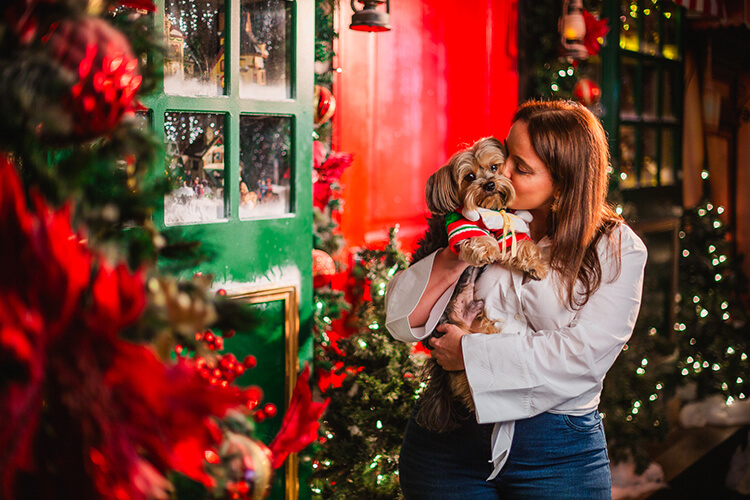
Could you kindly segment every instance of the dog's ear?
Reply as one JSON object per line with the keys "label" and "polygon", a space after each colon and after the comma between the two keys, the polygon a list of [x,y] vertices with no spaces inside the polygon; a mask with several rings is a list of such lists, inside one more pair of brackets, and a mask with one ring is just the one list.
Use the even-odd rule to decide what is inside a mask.
{"label": "dog's ear", "polygon": [[441,215],[443,215],[455,210],[459,206],[458,192],[458,188],[453,178],[453,165],[450,163],[442,167],[428,178],[425,191],[427,206],[431,213]]}

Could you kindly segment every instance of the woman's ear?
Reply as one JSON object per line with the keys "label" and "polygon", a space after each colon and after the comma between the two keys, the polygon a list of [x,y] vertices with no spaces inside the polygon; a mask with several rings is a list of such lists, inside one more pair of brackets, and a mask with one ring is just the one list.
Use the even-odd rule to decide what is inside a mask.
{"label": "woman's ear", "polygon": [[453,211],[459,206],[458,193],[458,188],[453,178],[453,165],[450,163],[442,167],[428,178],[425,191],[427,206],[431,213],[438,215],[443,215]]}

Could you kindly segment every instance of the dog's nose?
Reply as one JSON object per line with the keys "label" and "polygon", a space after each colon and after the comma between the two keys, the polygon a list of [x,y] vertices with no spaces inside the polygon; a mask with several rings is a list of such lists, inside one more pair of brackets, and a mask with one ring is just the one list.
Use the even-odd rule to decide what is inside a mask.
{"label": "dog's nose", "polygon": [[495,183],[492,181],[489,182],[483,185],[483,189],[486,191],[491,192],[495,190]]}

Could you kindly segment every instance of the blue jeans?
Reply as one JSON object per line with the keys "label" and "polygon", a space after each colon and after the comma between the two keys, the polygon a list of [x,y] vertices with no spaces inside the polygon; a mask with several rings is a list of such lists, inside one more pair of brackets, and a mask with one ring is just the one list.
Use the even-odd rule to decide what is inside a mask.
{"label": "blue jeans", "polygon": [[412,419],[408,422],[400,455],[399,472],[402,490],[407,500],[454,500],[525,499],[544,500],[583,499],[588,500],[611,499],[611,480],[604,428],[597,410],[583,416],[574,416],[546,413],[527,419],[516,421],[513,441],[508,459],[499,475],[491,481],[485,481],[492,471],[490,460],[492,424],[477,424],[472,416],[456,431],[440,434],[423,429]]}

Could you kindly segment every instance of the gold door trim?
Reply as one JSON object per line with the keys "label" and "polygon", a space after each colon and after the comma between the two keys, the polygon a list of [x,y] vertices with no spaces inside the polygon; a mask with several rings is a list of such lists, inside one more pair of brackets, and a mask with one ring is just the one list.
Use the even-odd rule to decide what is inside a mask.
{"label": "gold door trim", "polygon": [[[297,286],[284,286],[259,289],[248,292],[241,292],[234,294],[229,294],[230,298],[250,304],[256,304],[280,300],[284,302],[284,321],[285,389],[286,405],[288,409],[297,377],[299,358],[298,354],[299,334],[299,295]],[[285,480],[286,500],[298,500],[299,490],[298,467],[298,457],[297,453],[291,453],[286,460]]]}

